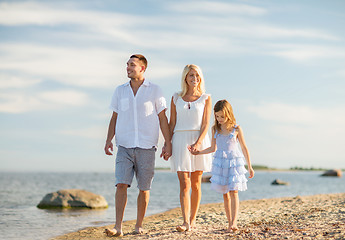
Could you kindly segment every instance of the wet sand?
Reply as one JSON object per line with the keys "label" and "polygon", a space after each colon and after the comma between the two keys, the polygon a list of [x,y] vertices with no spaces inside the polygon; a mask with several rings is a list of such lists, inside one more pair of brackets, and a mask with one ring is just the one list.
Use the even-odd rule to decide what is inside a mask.
{"label": "wet sand", "polygon": [[[310,196],[302,196],[255,200],[240,201],[240,210],[238,222],[239,230],[233,233],[226,233],[227,223],[226,216],[224,210],[223,203],[205,204],[200,206],[197,219],[197,227],[190,231],[181,233],[176,231],[175,227],[182,223],[181,212],[179,208],[173,209],[163,213],[153,215],[145,218],[144,223],[145,233],[140,235],[135,235],[133,232],[135,221],[130,221],[124,222],[124,236],[117,239],[191,239],[195,240],[204,239],[300,239],[345,239],[345,193],[337,194],[326,194]],[[103,232],[105,228],[113,228],[113,225],[101,227],[92,227],[53,238],[55,240],[98,239],[114,239],[106,236]]]}

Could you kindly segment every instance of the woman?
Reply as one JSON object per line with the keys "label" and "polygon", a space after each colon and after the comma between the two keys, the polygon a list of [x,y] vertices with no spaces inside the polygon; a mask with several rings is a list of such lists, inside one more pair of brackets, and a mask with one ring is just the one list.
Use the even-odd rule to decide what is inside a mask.
{"label": "woman", "polygon": [[[195,65],[191,64],[185,66],[182,75],[182,79],[181,83],[182,91],[173,95],[171,102],[171,110],[169,126],[172,137],[172,146],[171,167],[172,171],[176,171],[177,173],[180,185],[180,201],[182,213],[184,221],[182,225],[175,227],[179,232],[187,231],[195,226],[196,216],[199,207],[201,196],[201,180],[203,171],[211,171],[212,163],[212,159],[210,154],[200,155],[192,155],[187,148],[197,151],[206,148],[210,146],[210,141],[208,135],[208,129],[212,108],[211,97],[207,94],[205,94],[204,81],[201,69]],[[192,191],[190,196],[190,187]]]}

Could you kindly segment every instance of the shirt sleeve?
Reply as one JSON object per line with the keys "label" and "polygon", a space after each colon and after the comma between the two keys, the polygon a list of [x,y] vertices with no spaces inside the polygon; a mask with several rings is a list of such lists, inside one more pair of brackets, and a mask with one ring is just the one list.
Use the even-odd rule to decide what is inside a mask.
{"label": "shirt sleeve", "polygon": [[163,95],[162,91],[160,87],[157,87],[156,94],[155,102],[155,106],[157,114],[159,114],[159,113],[167,108],[166,100]]}
{"label": "shirt sleeve", "polygon": [[118,113],[118,88],[116,88],[113,94],[109,108],[110,109],[114,112]]}

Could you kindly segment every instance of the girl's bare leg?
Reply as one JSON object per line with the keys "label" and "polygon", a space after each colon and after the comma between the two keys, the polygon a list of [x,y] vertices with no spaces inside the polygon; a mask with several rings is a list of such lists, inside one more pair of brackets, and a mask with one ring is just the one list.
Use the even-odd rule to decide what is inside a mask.
{"label": "girl's bare leg", "polygon": [[190,222],[190,226],[193,227],[195,226],[196,219],[196,215],[200,204],[201,196],[201,189],[202,171],[196,171],[191,173],[191,186],[192,190],[191,197],[191,207]]}
{"label": "girl's bare leg", "polygon": [[230,191],[231,207],[231,218],[230,227],[231,231],[235,231],[238,230],[237,223],[239,208],[239,202],[238,191]]}
{"label": "girl's bare leg", "polygon": [[231,209],[230,204],[231,206],[230,197],[230,192],[229,192],[225,194],[223,194],[224,203],[224,207],[226,215],[228,221],[228,225],[229,225],[227,230],[228,232],[231,231],[231,221],[232,223],[231,214]]}
{"label": "girl's bare leg", "polygon": [[190,220],[189,222],[190,216],[190,189],[191,185],[190,172],[186,172],[178,171],[177,173],[180,185],[180,200],[181,208],[183,219],[184,221],[182,225],[176,227],[177,230],[181,232],[189,230],[190,226]]}

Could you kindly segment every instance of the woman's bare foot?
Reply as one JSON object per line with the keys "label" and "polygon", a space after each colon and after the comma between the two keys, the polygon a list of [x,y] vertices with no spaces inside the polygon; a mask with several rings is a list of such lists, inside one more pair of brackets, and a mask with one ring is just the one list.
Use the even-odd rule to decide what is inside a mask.
{"label": "woman's bare foot", "polygon": [[112,229],[105,229],[104,232],[108,237],[119,237],[123,236],[123,232],[120,230],[118,230],[114,228]]}
{"label": "woman's bare foot", "polygon": [[191,228],[191,230],[196,228],[196,226],[195,222],[193,223],[191,223],[189,227],[190,230]]}
{"label": "woman's bare foot", "polygon": [[184,223],[184,224],[177,226],[176,229],[178,232],[183,232],[191,230],[190,229],[190,225],[188,223]]}
{"label": "woman's bare foot", "polygon": [[236,226],[229,226],[229,228],[225,231],[227,232],[231,232],[229,233],[237,231],[239,228]]}
{"label": "woman's bare foot", "polygon": [[144,233],[144,231],[142,227],[135,227],[134,233],[136,234],[140,234]]}

